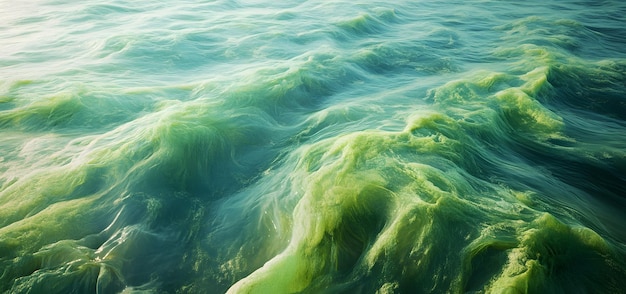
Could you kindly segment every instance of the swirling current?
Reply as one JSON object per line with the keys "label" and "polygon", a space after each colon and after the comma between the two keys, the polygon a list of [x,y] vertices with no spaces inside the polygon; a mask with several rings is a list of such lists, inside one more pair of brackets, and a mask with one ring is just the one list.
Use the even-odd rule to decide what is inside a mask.
{"label": "swirling current", "polygon": [[0,293],[626,293],[626,1],[339,1],[261,0],[108,1],[33,0],[0,4]]}

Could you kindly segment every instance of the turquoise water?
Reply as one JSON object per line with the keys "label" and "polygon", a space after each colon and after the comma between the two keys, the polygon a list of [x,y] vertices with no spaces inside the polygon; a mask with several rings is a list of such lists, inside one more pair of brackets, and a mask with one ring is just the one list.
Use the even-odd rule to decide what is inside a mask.
{"label": "turquoise water", "polygon": [[626,3],[619,1],[395,1],[358,3],[353,1],[93,1],[38,0],[0,3],[0,293],[523,293],[626,293],[626,17]]}

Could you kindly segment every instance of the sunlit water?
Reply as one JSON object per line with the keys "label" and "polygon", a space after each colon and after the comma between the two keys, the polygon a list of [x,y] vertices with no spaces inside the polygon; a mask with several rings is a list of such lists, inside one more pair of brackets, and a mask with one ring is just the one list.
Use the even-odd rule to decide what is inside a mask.
{"label": "sunlit water", "polygon": [[87,1],[0,1],[0,293],[225,293],[626,293],[626,3],[621,1],[367,1]]}

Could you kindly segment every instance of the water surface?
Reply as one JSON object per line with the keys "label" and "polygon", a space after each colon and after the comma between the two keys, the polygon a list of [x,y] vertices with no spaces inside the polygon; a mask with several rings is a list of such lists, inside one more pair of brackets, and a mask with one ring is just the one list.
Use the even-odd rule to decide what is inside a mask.
{"label": "water surface", "polygon": [[626,3],[619,1],[402,1],[387,2],[321,1],[88,1],[38,0],[22,2],[0,1],[0,291],[6,293],[396,293],[625,293],[626,281]]}

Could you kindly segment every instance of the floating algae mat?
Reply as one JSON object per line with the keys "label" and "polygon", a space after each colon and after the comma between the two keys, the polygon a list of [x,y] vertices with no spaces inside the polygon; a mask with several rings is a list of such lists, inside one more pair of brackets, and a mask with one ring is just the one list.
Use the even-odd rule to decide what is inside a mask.
{"label": "floating algae mat", "polygon": [[388,2],[316,1],[88,1],[38,0],[3,4],[0,20],[0,293],[626,293],[626,3],[619,1],[464,1],[402,1]]}

